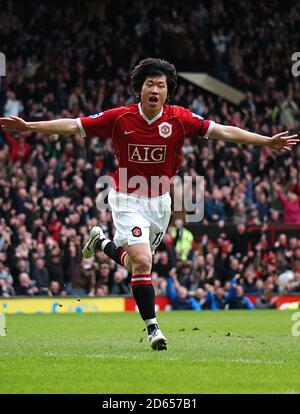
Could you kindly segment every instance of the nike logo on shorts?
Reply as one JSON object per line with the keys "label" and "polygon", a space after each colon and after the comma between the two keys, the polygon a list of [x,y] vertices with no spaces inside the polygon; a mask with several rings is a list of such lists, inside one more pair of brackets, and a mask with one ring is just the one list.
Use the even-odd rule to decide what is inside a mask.
{"label": "nike logo on shorts", "polygon": [[124,131],[125,135],[131,134],[135,132],[136,131]]}

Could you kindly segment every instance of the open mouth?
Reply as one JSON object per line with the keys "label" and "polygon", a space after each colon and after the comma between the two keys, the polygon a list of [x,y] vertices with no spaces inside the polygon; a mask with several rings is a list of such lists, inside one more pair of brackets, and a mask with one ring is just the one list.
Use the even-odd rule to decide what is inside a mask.
{"label": "open mouth", "polygon": [[158,97],[155,97],[153,96],[149,98],[149,102],[153,103],[157,103],[159,101]]}

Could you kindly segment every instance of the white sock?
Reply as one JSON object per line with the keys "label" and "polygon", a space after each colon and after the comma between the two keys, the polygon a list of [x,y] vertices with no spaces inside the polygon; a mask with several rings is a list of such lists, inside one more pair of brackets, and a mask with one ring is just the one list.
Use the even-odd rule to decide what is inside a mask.
{"label": "white sock", "polygon": [[104,239],[101,244],[101,250],[104,251],[104,249],[107,245],[107,244],[111,242],[111,240],[109,239]]}
{"label": "white sock", "polygon": [[157,319],[155,318],[151,318],[153,319],[148,319],[144,321],[146,325],[146,327],[151,326],[149,325],[157,324]]}

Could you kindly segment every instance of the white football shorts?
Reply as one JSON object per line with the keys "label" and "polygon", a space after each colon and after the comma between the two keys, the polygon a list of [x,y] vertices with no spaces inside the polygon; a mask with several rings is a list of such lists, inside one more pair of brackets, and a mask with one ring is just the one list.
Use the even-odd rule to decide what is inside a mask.
{"label": "white football shorts", "polygon": [[160,244],[169,224],[171,215],[171,196],[167,193],[158,197],[149,198],[141,196],[123,193],[111,189],[108,195],[108,201],[112,211],[113,220],[116,230],[114,237],[114,241],[117,247],[123,246],[125,244],[131,245],[141,243],[149,243],[153,254],[156,248]]}

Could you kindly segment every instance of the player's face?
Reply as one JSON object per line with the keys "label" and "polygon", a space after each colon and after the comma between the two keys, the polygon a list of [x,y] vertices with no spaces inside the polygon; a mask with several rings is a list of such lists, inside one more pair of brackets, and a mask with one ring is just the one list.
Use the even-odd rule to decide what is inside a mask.
{"label": "player's face", "polygon": [[146,78],[142,87],[141,94],[141,98],[142,108],[145,114],[148,114],[154,116],[159,113],[167,98],[168,93],[167,80],[166,75],[160,76],[150,76]]}

